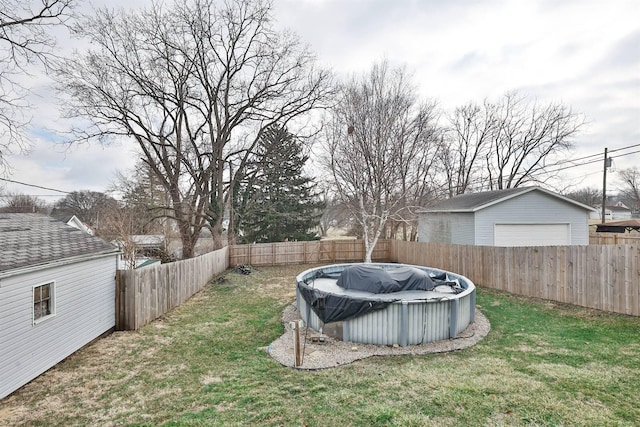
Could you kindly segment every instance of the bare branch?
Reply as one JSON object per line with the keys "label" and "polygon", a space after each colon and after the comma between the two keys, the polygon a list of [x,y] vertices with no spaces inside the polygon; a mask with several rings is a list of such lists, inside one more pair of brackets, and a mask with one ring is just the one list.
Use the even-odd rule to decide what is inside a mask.
{"label": "bare branch", "polygon": [[385,61],[374,65],[369,74],[353,78],[344,86],[341,101],[333,110],[333,123],[328,127],[325,165],[331,173],[339,196],[352,210],[352,215],[361,227],[367,249],[366,261],[370,261],[371,253],[389,218],[403,218],[402,213],[407,206],[416,204],[430,189],[428,184],[437,145],[435,103],[420,103],[415,96],[415,91],[404,69],[391,69]]}
{"label": "bare branch", "polygon": [[217,247],[221,246],[221,226],[229,200],[229,189],[235,178],[228,167],[230,161],[239,162],[238,172],[256,144],[262,131],[275,123],[286,124],[323,105],[329,94],[330,75],[325,71],[315,69],[315,58],[293,37],[273,30],[270,15],[270,3],[265,1],[233,0],[222,4],[213,0],[183,0],[170,7],[158,5],[149,10],[128,13],[100,10],[83,21],[76,31],[92,41],[94,49],[67,61],[60,71],[61,86],[73,99],[67,114],[88,118],[94,127],[77,135],[81,139],[101,138],[106,136],[125,135],[138,144],[145,162],[167,190],[182,239],[184,257],[190,257],[201,228],[211,228]]}
{"label": "bare branch", "polygon": [[557,177],[558,170],[551,167],[563,160],[573,147],[573,139],[584,125],[584,118],[562,104],[541,105],[535,102],[530,102],[514,91],[506,94],[496,103],[485,101],[483,105],[470,104],[457,109],[448,117],[449,127],[441,143],[440,157],[444,165],[445,179],[449,196],[477,190],[511,188],[533,183],[543,183]]}
{"label": "bare branch", "polygon": [[24,152],[29,149],[29,145],[22,135],[30,120],[26,112],[29,108],[26,97],[30,90],[20,84],[20,76],[31,75],[35,63],[49,69],[52,60],[55,56],[54,52],[55,40],[49,32],[54,25],[65,25],[69,19],[74,0],[1,0],[0,5],[0,175],[11,167],[6,162],[6,156],[16,152]]}
{"label": "bare branch", "polygon": [[618,177],[622,184],[621,193],[627,198],[631,200],[635,203],[634,210],[636,211],[640,211],[640,170],[636,167],[626,169],[618,171]]}

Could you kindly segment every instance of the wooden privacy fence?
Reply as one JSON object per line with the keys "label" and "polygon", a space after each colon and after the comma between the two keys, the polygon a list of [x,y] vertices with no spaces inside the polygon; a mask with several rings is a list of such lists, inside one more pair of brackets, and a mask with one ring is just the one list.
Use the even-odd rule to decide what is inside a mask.
{"label": "wooden privacy fence", "polygon": [[[326,240],[319,241],[293,242],[235,245],[229,247],[229,265],[234,266],[246,264],[257,266],[319,263],[360,262],[364,260],[365,252],[364,240]],[[372,254],[372,261],[390,261],[390,241],[382,240],[377,243]]]}
{"label": "wooden privacy fence", "polygon": [[[561,302],[618,313],[640,316],[640,244],[531,247],[491,247],[409,242],[392,240],[380,240],[375,248],[372,257],[374,261],[386,261],[434,267],[462,274],[480,285],[517,294]],[[116,277],[116,330],[135,330],[178,306],[201,289],[215,276],[224,272],[228,267],[246,264],[256,266],[298,264],[353,262],[363,261],[365,252],[364,242],[360,240],[331,240],[325,241],[272,243],[268,244],[234,245],[191,259],[134,270],[118,271]]]}
{"label": "wooden privacy fence", "polygon": [[486,287],[507,291],[516,294],[561,302],[618,313],[640,316],[640,245],[598,245],[576,246],[520,247],[490,247],[392,241],[390,257],[396,262],[434,267],[462,274],[476,283]]}
{"label": "wooden privacy fence", "polygon": [[194,294],[203,288],[213,277],[224,272],[228,268],[229,248],[225,248],[193,258],[165,264],[154,265],[134,270],[118,270],[116,276],[116,330],[136,330],[181,304]]}
{"label": "wooden privacy fence", "polygon": [[633,245],[640,245],[640,233],[595,233],[591,232],[589,236],[589,243],[592,245],[605,244],[622,245],[626,244]]}

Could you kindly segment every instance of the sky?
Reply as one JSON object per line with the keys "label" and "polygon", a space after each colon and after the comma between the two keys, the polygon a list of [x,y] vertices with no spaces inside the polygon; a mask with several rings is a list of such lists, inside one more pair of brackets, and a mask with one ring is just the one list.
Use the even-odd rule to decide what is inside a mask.
{"label": "sky", "polygon": [[[559,102],[584,115],[586,124],[575,140],[574,159],[603,153],[605,147],[613,151],[613,167],[608,174],[607,192],[615,192],[618,185],[616,170],[640,165],[640,142],[640,1],[636,0],[354,0],[274,0],[274,13],[277,28],[294,31],[316,54],[320,64],[331,69],[340,77],[367,72],[376,61],[387,59],[392,65],[405,66],[411,74],[421,96],[437,101],[442,114],[466,103],[496,100],[508,91],[517,91],[531,100],[543,103]],[[61,133],[71,123],[61,117],[52,82],[36,71],[25,84],[32,89],[33,114],[29,136],[32,146],[28,154],[8,157],[13,169],[8,179],[66,191],[89,190],[106,192],[112,185],[116,172],[132,169],[136,158],[133,142],[106,146],[95,143],[71,147],[61,146]],[[601,161],[565,170],[567,183],[577,187],[602,187],[602,165]],[[45,201],[51,202],[65,194],[4,181],[4,191],[42,196]],[[93,6],[126,7],[151,6],[151,0],[93,0]],[[82,49],[82,42],[70,39],[65,31],[57,31],[60,51],[69,54],[73,47]],[[81,8],[88,12],[88,3]]]}

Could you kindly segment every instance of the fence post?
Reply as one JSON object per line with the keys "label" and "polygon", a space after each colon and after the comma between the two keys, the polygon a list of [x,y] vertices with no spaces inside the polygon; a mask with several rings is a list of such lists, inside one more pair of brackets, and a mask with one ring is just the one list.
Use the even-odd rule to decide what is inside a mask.
{"label": "fence post", "polygon": [[116,270],[115,281],[115,330],[120,331],[124,330],[125,326],[125,281],[121,270]]}
{"label": "fence post", "polygon": [[336,250],[335,245],[336,247],[336,241],[334,240],[332,240],[330,257],[331,261],[335,263],[336,261]]}
{"label": "fence post", "polygon": [[276,243],[271,243],[271,256],[272,260],[271,264],[274,265],[276,265]]}

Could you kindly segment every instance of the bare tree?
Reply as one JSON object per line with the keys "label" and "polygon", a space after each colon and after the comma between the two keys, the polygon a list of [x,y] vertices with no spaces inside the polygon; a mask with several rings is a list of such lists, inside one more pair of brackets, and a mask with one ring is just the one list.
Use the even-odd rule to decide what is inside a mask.
{"label": "bare tree", "polygon": [[634,201],[635,204],[634,211],[640,211],[640,170],[637,166],[632,168],[624,169],[619,171],[619,179],[622,184],[620,191],[625,197]]}
{"label": "bare tree", "polygon": [[57,217],[74,215],[95,230],[97,235],[101,233],[101,218],[104,212],[112,209],[118,205],[117,201],[104,193],[87,190],[81,191],[75,191],[68,194],[63,198],[57,201],[54,206],[52,211],[52,215]]}
{"label": "bare tree", "polygon": [[232,0],[222,3],[211,0],[183,0],[168,8],[158,5],[151,9],[128,13],[100,10],[84,22],[78,32],[91,40],[95,49],[67,62],[61,73],[63,88],[74,98],[71,114],[86,117],[94,126],[80,137],[87,139],[122,136],[135,140],[142,152],[144,161],[159,179],[170,197],[170,215],[176,221],[181,237],[184,257],[191,257],[202,227],[211,228],[216,248],[221,246],[222,223],[236,179],[264,130],[276,123],[289,126],[300,116],[320,106],[328,94],[329,73],[315,69],[315,58],[293,35],[274,31],[271,16],[271,3],[266,1]]}
{"label": "bare tree", "polygon": [[350,217],[349,209],[345,205],[340,199],[340,197],[334,194],[331,187],[325,182],[322,186],[322,192],[320,196],[320,199],[324,206],[324,209],[319,224],[320,237],[327,237],[329,229],[332,227],[346,226]]}
{"label": "bare tree", "polygon": [[386,61],[374,65],[368,75],[353,78],[344,87],[341,100],[333,112],[333,120],[327,138],[327,157],[324,163],[331,172],[339,197],[350,207],[353,218],[362,230],[366,248],[365,262],[370,262],[373,249],[389,219],[403,219],[402,212],[410,208],[416,196],[429,181],[425,179],[429,173],[435,147],[435,126],[434,103],[419,102],[415,94],[415,89],[403,68],[390,68]]}
{"label": "bare tree", "polygon": [[597,188],[590,187],[586,187],[567,193],[566,196],[583,204],[593,207],[601,205],[602,201],[602,190]]}
{"label": "bare tree", "polygon": [[143,161],[139,161],[133,169],[127,173],[117,172],[115,180],[110,187],[112,192],[121,194],[121,207],[132,214],[131,234],[163,234],[168,238],[170,227],[166,219],[166,208],[170,203],[166,191],[150,168]]}
{"label": "bare tree", "polygon": [[69,17],[73,0],[0,0],[0,173],[7,170],[6,156],[14,151],[24,151],[29,147],[22,135],[23,129],[29,122],[26,112],[29,106],[25,99],[28,89],[21,85],[20,76],[32,74],[34,63],[49,68],[55,42],[49,31],[53,25],[64,24]]}
{"label": "bare tree", "polygon": [[482,189],[493,190],[517,187],[532,183],[546,183],[559,176],[560,170],[557,166],[565,160],[573,145],[573,139],[584,124],[583,117],[562,104],[542,104],[532,102],[515,92],[508,92],[496,103],[485,101],[483,105],[469,104],[456,110],[449,118],[449,125],[442,146],[440,157],[444,167],[444,177],[449,196]]}
{"label": "bare tree", "polygon": [[584,119],[569,108],[561,104],[540,105],[535,102],[531,103],[513,91],[506,94],[497,106],[498,123],[492,139],[491,151],[487,157],[487,169],[490,189],[514,188],[529,183],[544,183],[558,174],[558,168],[553,168],[573,146],[573,139],[584,123]]}
{"label": "bare tree", "polygon": [[6,195],[7,199],[0,211],[10,213],[47,213],[49,209],[46,202],[36,196],[15,193]]}
{"label": "bare tree", "polygon": [[136,266],[137,253],[139,249],[132,236],[137,234],[135,229],[136,219],[136,212],[125,208],[119,204],[111,204],[101,210],[101,230],[100,237],[117,244],[122,253],[121,258],[124,263],[124,269],[134,269]]}
{"label": "bare tree", "polygon": [[449,126],[440,140],[440,149],[438,153],[442,171],[445,177],[446,193],[450,197],[468,192],[482,186],[482,176],[486,158],[490,150],[491,136],[495,130],[496,122],[495,111],[486,104],[482,107],[471,103],[464,106],[456,108],[452,114],[448,115]]}

